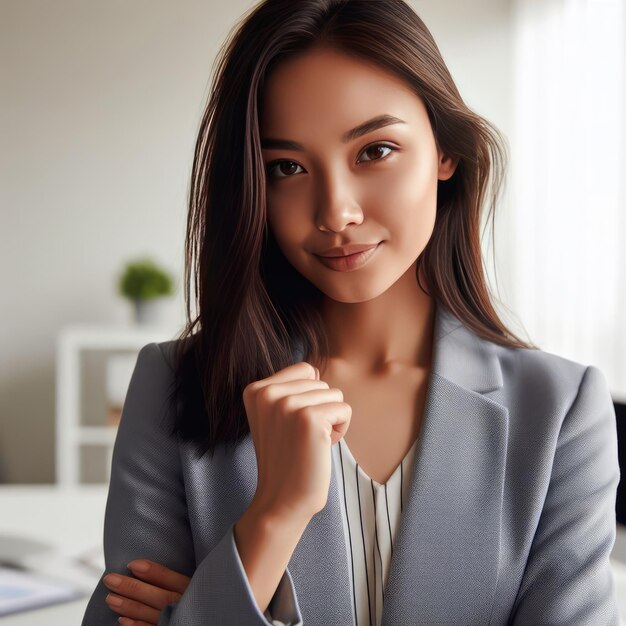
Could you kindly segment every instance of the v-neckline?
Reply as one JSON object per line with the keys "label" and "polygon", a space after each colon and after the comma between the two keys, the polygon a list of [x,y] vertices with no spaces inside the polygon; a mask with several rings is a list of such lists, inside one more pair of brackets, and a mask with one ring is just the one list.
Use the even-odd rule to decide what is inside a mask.
{"label": "v-neckline", "polygon": [[376,489],[383,488],[391,481],[400,470],[403,463],[412,453],[417,444],[419,436],[413,443],[410,449],[389,477],[385,483],[380,483],[367,475],[364,471],[361,466],[356,460],[351,452],[347,442],[342,438],[339,442],[342,450],[349,458],[353,466],[356,466],[359,474],[362,478],[372,483]]}

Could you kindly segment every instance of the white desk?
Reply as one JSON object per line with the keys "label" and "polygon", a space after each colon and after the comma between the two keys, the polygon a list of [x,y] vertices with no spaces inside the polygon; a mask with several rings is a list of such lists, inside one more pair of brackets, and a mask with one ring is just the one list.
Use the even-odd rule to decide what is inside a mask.
{"label": "white desk", "polygon": [[[0,618],[1,626],[79,626],[81,622],[90,596],[98,581],[102,571],[95,572],[82,567],[71,567],[68,559],[102,544],[104,515],[108,487],[86,485],[68,488],[51,485],[0,485],[0,558],[10,558],[19,561],[43,574],[72,582],[85,591],[85,597],[79,600]],[[626,618],[626,559],[620,561],[611,558],[622,616]],[[32,540],[49,544],[50,548],[24,555],[16,554],[19,549],[19,539]],[[626,555],[626,529],[618,525],[618,534],[613,554]],[[621,622],[626,626],[626,619]]]}
{"label": "white desk", "polygon": [[[93,571],[83,566],[72,566],[71,558],[98,546],[102,549],[103,527],[107,487],[98,485],[86,485],[74,488],[64,488],[53,485],[0,485],[0,558],[20,562],[45,576],[73,583],[85,592],[85,597],[71,602],[14,614],[0,618],[1,626],[79,626],[81,622],[89,599],[102,573]],[[42,543],[40,547],[32,546],[26,554],[20,552],[20,540]]]}

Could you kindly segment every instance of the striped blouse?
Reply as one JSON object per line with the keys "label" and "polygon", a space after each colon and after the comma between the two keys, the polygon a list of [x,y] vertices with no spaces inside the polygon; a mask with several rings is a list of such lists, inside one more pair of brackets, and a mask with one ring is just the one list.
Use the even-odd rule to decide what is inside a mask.
{"label": "striped blouse", "polygon": [[353,599],[353,608],[355,615],[355,626],[380,626],[386,585],[393,548],[393,543],[400,521],[403,508],[407,498],[417,444],[416,440],[405,457],[384,485],[367,476],[352,455],[344,439],[332,448],[339,470],[338,478],[340,493],[344,503],[342,508]]}
{"label": "striped blouse", "polygon": [[[385,484],[381,484],[367,476],[355,459],[343,438],[332,449],[336,466],[339,470],[338,479],[344,528],[353,601],[354,626],[381,626],[385,590],[393,548],[393,541],[399,526],[402,510],[408,494],[418,439],[414,442],[409,451]],[[264,614],[274,626],[283,626],[282,622],[270,617],[269,610]]]}

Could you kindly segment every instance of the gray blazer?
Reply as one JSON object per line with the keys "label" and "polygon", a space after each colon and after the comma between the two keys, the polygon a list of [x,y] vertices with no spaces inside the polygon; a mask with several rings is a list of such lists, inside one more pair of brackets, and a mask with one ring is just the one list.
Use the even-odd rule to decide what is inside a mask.
{"label": "gray blazer", "polygon": [[[502,626],[617,626],[619,622],[615,588],[609,558],[616,536],[615,500],[619,478],[616,420],[609,389],[602,371],[543,351],[505,348],[480,338],[444,309],[437,307],[435,343],[424,416],[409,495],[394,544],[382,621],[383,626]],[[141,349],[129,387],[114,448],[104,530],[105,574],[116,572],[132,576],[125,564],[138,558],[152,559],[192,578],[180,601],[163,608],[158,626],[258,626],[271,624],[258,609],[233,540],[233,526],[249,505],[256,489],[257,464],[250,434],[234,451],[194,460],[188,447],[156,427],[171,381],[170,342],[148,344]],[[349,626],[354,623],[348,560],[337,481],[338,469],[333,465],[327,504],[310,521],[293,554],[270,606],[273,618],[308,626]],[[114,626],[118,616],[103,601],[109,591],[100,579],[87,606],[82,626]]]}

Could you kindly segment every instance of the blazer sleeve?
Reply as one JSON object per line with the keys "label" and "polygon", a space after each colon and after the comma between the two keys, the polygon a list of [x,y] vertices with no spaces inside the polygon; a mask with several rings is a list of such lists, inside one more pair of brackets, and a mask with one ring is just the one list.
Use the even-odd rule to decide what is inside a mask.
{"label": "blazer sleeve", "polygon": [[616,415],[605,377],[598,368],[589,365],[584,372],[576,397],[560,428],[548,489],[510,621],[513,626],[564,626],[574,624],[592,624],[596,626],[619,626],[619,618],[615,586],[609,558],[616,538],[616,495],[620,474],[618,460]]}
{"label": "blazer sleeve", "polygon": [[190,577],[190,583],[179,601],[162,608],[158,626],[233,626],[243,624],[254,626],[302,626],[302,620],[290,572],[286,570],[266,612],[260,612],[238,553],[231,524],[221,539],[202,561],[196,564],[194,547],[188,513],[178,439],[168,434],[164,425],[167,408],[166,400],[174,375],[157,343],[149,343],[140,350],[126,396],[113,451],[111,472],[104,524],[104,547],[105,569],[88,603],[82,622],[82,626],[113,626],[118,624],[118,614],[108,607],[104,599],[109,592],[103,581],[105,575],[114,572],[133,577],[125,565],[134,559],[149,559]]}

